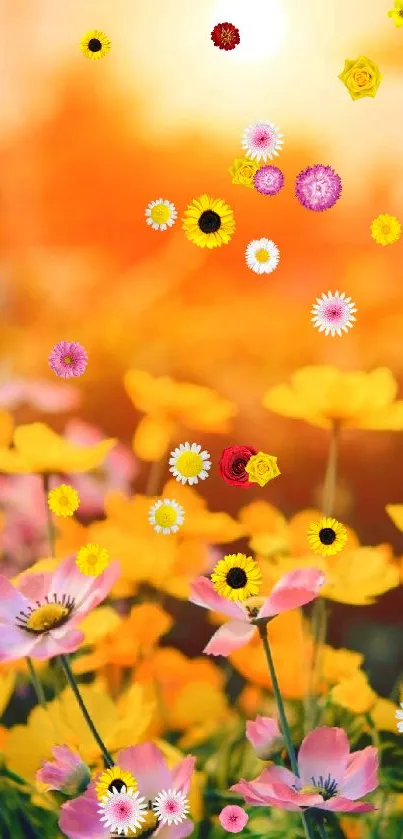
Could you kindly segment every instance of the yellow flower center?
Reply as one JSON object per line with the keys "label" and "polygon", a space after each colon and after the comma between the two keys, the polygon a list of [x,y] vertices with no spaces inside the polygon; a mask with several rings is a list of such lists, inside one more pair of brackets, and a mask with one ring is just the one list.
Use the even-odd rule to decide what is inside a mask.
{"label": "yellow flower center", "polygon": [[158,508],[155,513],[155,518],[156,524],[163,528],[171,527],[176,523],[178,516],[177,512],[175,508],[166,504],[164,504]]}
{"label": "yellow flower center", "polygon": [[262,263],[267,262],[270,256],[269,251],[268,253],[267,249],[262,248],[257,251],[255,255],[255,260],[256,258],[257,262]]}
{"label": "yellow flower center", "polygon": [[46,632],[62,624],[64,620],[68,615],[70,610],[67,607],[57,603],[53,604],[47,603],[40,606],[30,614],[25,624],[26,628],[34,632]]}
{"label": "yellow flower center", "polygon": [[382,225],[382,233],[385,235],[389,235],[391,231],[391,227],[390,224],[386,223],[385,223],[383,224]]}
{"label": "yellow flower center", "polygon": [[180,454],[176,462],[176,467],[179,473],[185,477],[190,478],[198,476],[202,470],[203,466],[203,460],[199,453],[186,451]]}
{"label": "yellow flower center", "polygon": [[300,791],[301,794],[319,794],[323,796],[327,795],[326,794],[326,790],[325,789],[321,787],[317,787],[314,785],[308,785],[303,787]]}
{"label": "yellow flower center", "polygon": [[150,215],[152,220],[156,223],[161,224],[166,223],[170,219],[171,215],[171,210],[167,205],[163,204],[159,204],[154,206],[151,210]]}
{"label": "yellow flower center", "polygon": [[257,618],[259,612],[266,598],[259,596],[253,596],[246,599],[243,604],[247,610],[248,616],[251,620]]}
{"label": "yellow flower center", "polygon": [[71,364],[72,362],[72,360],[71,356],[65,356],[64,358],[64,362],[67,364]]}

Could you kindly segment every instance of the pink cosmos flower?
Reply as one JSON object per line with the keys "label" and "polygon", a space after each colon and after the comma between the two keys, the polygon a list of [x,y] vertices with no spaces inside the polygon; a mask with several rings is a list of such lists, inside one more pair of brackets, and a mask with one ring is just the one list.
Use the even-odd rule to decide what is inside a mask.
{"label": "pink cosmos flower", "polygon": [[49,790],[59,790],[66,794],[71,796],[79,794],[90,782],[90,773],[88,768],[79,755],[70,749],[70,747],[65,746],[54,746],[52,750],[54,762],[45,762],[42,767],[36,774],[36,779],[47,786]]}
{"label": "pink cosmos flower", "polygon": [[15,660],[28,656],[43,660],[62,654],[70,653],[78,648],[84,637],[83,632],[76,628],[78,623],[106,597],[120,574],[119,562],[114,562],[98,577],[84,577],[77,567],[74,556],[63,561],[55,571],[46,573],[28,574],[19,581],[18,587],[14,586],[6,577],[0,575],[0,662]]}
{"label": "pink cosmos flower", "polygon": [[85,372],[88,361],[87,351],[77,341],[59,341],[53,348],[49,357],[49,365],[56,375],[64,378],[79,377]]}
{"label": "pink cosmos flower", "polygon": [[312,731],[304,738],[298,754],[299,778],[286,768],[272,765],[264,770],[259,777],[250,782],[242,780],[230,789],[242,795],[247,803],[259,806],[275,806],[287,810],[296,810],[306,807],[310,807],[337,812],[368,812],[375,809],[374,805],[366,802],[358,802],[359,799],[375,789],[378,784],[377,772],[378,768],[378,750],[372,746],[350,754],[347,735],[342,728],[321,727]]}
{"label": "pink cosmos flower", "polygon": [[248,642],[252,637],[255,631],[257,621],[273,618],[286,611],[300,607],[310,602],[314,599],[325,582],[325,578],[322,572],[315,568],[307,568],[290,572],[283,576],[275,585],[269,597],[250,597],[242,602],[230,602],[216,592],[211,581],[204,577],[198,577],[192,585],[191,590],[190,602],[215,612],[220,612],[232,619],[217,630],[203,651],[207,654],[227,656]]}
{"label": "pink cosmos flower", "polygon": [[255,721],[249,720],[246,723],[246,736],[253,747],[257,756],[262,759],[266,758],[283,744],[283,739],[277,721],[273,718],[257,716]]}
{"label": "pink cosmos flower", "polygon": [[73,410],[79,405],[81,396],[79,390],[73,386],[63,383],[50,383],[44,380],[31,380],[19,378],[13,378],[0,384],[0,408],[13,411],[26,403],[40,412],[52,414]]}
{"label": "pink cosmos flower", "polygon": [[[80,513],[85,516],[97,516],[102,515],[104,508],[104,500],[106,493],[115,490],[126,493],[130,491],[132,480],[138,472],[138,464],[131,450],[122,444],[117,444],[106,457],[102,466],[90,473],[67,475],[68,481],[78,491],[80,498]],[[96,427],[77,419],[72,419],[67,423],[64,436],[67,440],[78,445],[88,446],[94,445],[104,439],[104,434]]]}
{"label": "pink cosmos flower", "polygon": [[[151,742],[127,748],[117,754],[116,763],[120,768],[129,771],[137,781],[139,795],[145,798],[147,802],[153,802],[161,791],[172,788],[183,793],[188,793],[195,762],[192,756],[186,757],[172,769],[168,769],[163,752]],[[99,805],[95,791],[94,781],[81,796],[64,804],[61,809],[59,824],[61,831],[70,839],[110,839],[110,830],[102,824],[98,813]],[[157,826],[153,836],[159,835],[160,839],[183,839],[193,832],[193,822],[187,818],[179,824]],[[152,807],[148,813],[153,813]]]}
{"label": "pink cosmos flower", "polygon": [[244,809],[236,805],[228,805],[222,809],[219,815],[219,819],[222,826],[227,832],[238,833],[242,831],[246,825],[249,818]]}

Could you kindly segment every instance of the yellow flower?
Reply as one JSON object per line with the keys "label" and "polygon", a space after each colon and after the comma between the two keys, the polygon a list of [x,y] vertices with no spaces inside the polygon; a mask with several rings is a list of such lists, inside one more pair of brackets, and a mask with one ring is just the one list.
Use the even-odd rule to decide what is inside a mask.
{"label": "yellow flower", "polygon": [[93,576],[98,576],[108,567],[110,558],[107,550],[93,543],[88,543],[87,545],[83,546],[77,554],[76,563],[77,566],[84,575]]}
{"label": "yellow flower", "polygon": [[314,552],[324,556],[330,556],[340,552],[347,541],[347,532],[345,527],[334,518],[322,518],[317,522],[309,526],[307,535],[309,545]]}
{"label": "yellow flower", "polygon": [[309,366],[297,370],[292,376],[290,385],[276,385],[266,393],[263,400],[264,407],[281,415],[303,420],[317,427],[330,428],[336,423],[346,427],[386,430],[403,430],[403,400],[395,401],[397,390],[397,384],[390,370],[386,368],[378,368],[371,372],[344,372],[332,366]]}
{"label": "yellow flower", "polygon": [[374,97],[379,87],[382,78],[378,66],[364,55],[355,60],[350,60],[346,59],[344,68],[342,72],[338,77],[345,85],[350,94],[351,98],[354,100],[360,99],[367,96]]}
{"label": "yellow flower", "polygon": [[265,486],[270,481],[281,474],[277,464],[277,458],[260,451],[256,455],[252,455],[245,467],[245,471],[248,473],[250,482],[252,483],[256,483],[261,487]]}
{"label": "yellow flower", "polygon": [[137,790],[138,786],[137,782],[131,773],[126,770],[120,769],[120,767],[116,765],[103,771],[97,781],[95,787],[97,797],[100,802],[114,786],[120,793],[123,784],[128,789]]}
{"label": "yellow flower", "polygon": [[396,27],[400,29],[403,25],[403,0],[394,0],[395,9],[388,11],[388,17],[392,18]]}
{"label": "yellow flower", "polygon": [[386,505],[385,509],[388,514],[399,531],[403,532],[403,504],[390,504]]}
{"label": "yellow flower", "polygon": [[237,410],[234,404],[222,398],[212,389],[185,382],[178,382],[169,377],[154,377],[147,372],[139,370],[132,370],[126,373],[124,380],[125,389],[136,409],[146,415],[139,423],[133,439],[133,448],[138,457],[146,461],[158,461],[168,452],[171,441],[177,434],[181,427],[211,433],[227,433],[230,429],[229,421],[236,414]]}
{"label": "yellow flower", "polygon": [[355,675],[362,665],[364,657],[362,654],[344,648],[335,649],[328,645],[324,645],[321,649],[321,675],[324,681],[324,690],[327,690],[329,684],[335,684],[351,678]]}
{"label": "yellow flower", "polygon": [[79,496],[76,490],[71,485],[62,484],[61,485],[52,490],[48,494],[48,505],[51,511],[57,516],[65,517],[72,516],[79,506],[80,502]]}
{"label": "yellow flower", "polygon": [[371,222],[371,233],[372,237],[376,243],[385,246],[397,242],[401,235],[401,225],[397,218],[388,214],[381,214]]}
{"label": "yellow flower", "polygon": [[377,699],[377,695],[372,689],[365,674],[361,671],[357,671],[352,677],[342,681],[332,689],[330,695],[333,702],[357,714],[363,714],[369,712],[374,705]]}
{"label": "yellow flower", "polygon": [[396,732],[396,712],[400,707],[390,700],[382,697],[378,697],[374,705],[371,709],[371,717],[378,731],[389,731],[395,734]]}
{"label": "yellow flower", "polygon": [[235,159],[232,165],[228,170],[231,176],[232,183],[241,185],[252,188],[254,187],[253,179],[255,174],[260,167],[259,162],[243,157]]}
{"label": "yellow flower", "polygon": [[18,426],[13,433],[13,448],[0,448],[0,472],[15,474],[40,473],[85,472],[99,467],[106,456],[116,443],[115,439],[108,439],[92,446],[79,446],[67,441],[42,422]]}
{"label": "yellow flower", "polygon": [[233,601],[241,601],[252,596],[258,596],[262,580],[262,575],[259,567],[252,557],[248,557],[243,553],[224,556],[216,565],[211,575],[211,579],[216,590],[221,596]]}
{"label": "yellow flower", "polygon": [[235,230],[235,222],[233,212],[229,206],[221,199],[214,199],[204,193],[199,199],[194,199],[186,209],[182,227],[188,239],[200,247],[206,247],[210,249],[220,246],[229,242]]}
{"label": "yellow flower", "polygon": [[6,709],[13,694],[16,676],[15,671],[11,670],[4,673],[0,673],[0,719],[2,718],[3,714]]}
{"label": "yellow flower", "polygon": [[91,59],[99,59],[105,56],[110,51],[111,43],[107,36],[102,31],[96,30],[91,30],[84,35],[80,43],[80,48],[84,56]]}

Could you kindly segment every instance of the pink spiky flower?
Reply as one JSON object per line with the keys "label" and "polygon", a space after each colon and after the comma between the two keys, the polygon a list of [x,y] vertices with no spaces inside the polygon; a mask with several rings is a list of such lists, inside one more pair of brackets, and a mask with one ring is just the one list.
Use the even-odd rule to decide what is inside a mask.
{"label": "pink spiky flower", "polygon": [[316,163],[313,167],[308,167],[300,172],[296,180],[295,189],[295,195],[298,200],[305,208],[313,211],[320,212],[332,208],[337,201],[341,197],[342,187],[341,178],[331,167]]}
{"label": "pink spiky flower", "polygon": [[59,341],[53,348],[49,357],[49,365],[55,374],[60,377],[65,378],[79,377],[85,372],[88,361],[88,356],[84,347],[77,342],[65,341]]}

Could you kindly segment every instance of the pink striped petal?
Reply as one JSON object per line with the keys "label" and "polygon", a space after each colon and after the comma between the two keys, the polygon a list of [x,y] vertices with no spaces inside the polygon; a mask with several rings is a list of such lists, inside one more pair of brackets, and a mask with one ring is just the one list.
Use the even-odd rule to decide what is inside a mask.
{"label": "pink striped petal", "polygon": [[43,601],[45,597],[49,593],[51,581],[53,576],[53,572],[45,572],[47,573],[27,574],[18,581],[18,589],[24,596],[33,601]]}
{"label": "pink striped petal", "polygon": [[146,743],[127,748],[119,752],[116,759],[117,765],[133,774],[137,781],[139,793],[148,800],[153,800],[158,793],[165,789],[166,790],[172,786],[171,781],[171,774],[168,768],[162,751],[156,746],[150,743]]}
{"label": "pink striped petal", "polygon": [[303,786],[312,784],[314,778],[317,783],[321,776],[324,780],[329,777],[339,785],[344,780],[349,754],[349,745],[347,736],[344,730],[340,728],[323,726],[311,731],[303,740],[298,756],[299,775]]}
{"label": "pink striped petal", "polygon": [[14,625],[8,624],[0,624],[0,662],[12,661],[32,655],[38,640],[34,634],[25,631]]}
{"label": "pink striped petal", "polygon": [[171,781],[171,786],[176,789],[187,793],[189,789],[193,772],[195,767],[195,758],[189,755],[179,762],[171,771],[172,778]]}
{"label": "pink striped petal", "polygon": [[378,786],[378,779],[377,775],[379,762],[377,749],[373,747],[367,747],[362,750],[350,755],[348,761],[347,770],[342,783],[339,787],[339,792],[352,800],[356,800],[366,795]]}
{"label": "pink striped petal", "polygon": [[99,805],[95,792],[94,784],[91,784],[84,794],[62,805],[59,820],[59,826],[64,835],[70,839],[109,839],[110,835],[110,830],[101,823],[98,811]]}
{"label": "pink striped petal", "polygon": [[205,654],[217,656],[218,655],[227,656],[235,650],[248,643],[254,634],[255,628],[244,622],[236,621],[230,621],[222,626],[215,632],[204,650]]}
{"label": "pink striped petal", "polygon": [[[45,660],[63,654],[67,654],[75,651],[82,643],[84,639],[84,634],[82,631],[68,628],[68,623],[57,631],[60,633],[56,639],[55,632],[51,631],[40,635],[30,654],[33,658],[40,660]],[[64,633],[61,632],[64,628]]]}
{"label": "pink striped petal", "polygon": [[29,602],[5,576],[0,575],[0,622],[5,623],[9,622],[14,623],[17,615],[22,611],[26,611],[27,607],[29,606]]}
{"label": "pink striped petal", "polygon": [[194,604],[239,620],[248,622],[247,614],[241,606],[220,596],[216,591],[210,579],[203,577],[198,577],[191,585],[191,594],[189,600]]}
{"label": "pink striped petal", "polygon": [[275,783],[280,783],[292,787],[296,786],[297,788],[301,787],[300,779],[295,776],[291,771],[286,768],[281,766],[274,765],[265,768],[261,774],[256,780],[257,782],[270,784]]}
{"label": "pink striped petal", "polygon": [[298,608],[310,602],[315,599],[325,582],[325,578],[322,572],[315,568],[309,568],[292,571],[283,576],[274,587],[270,595],[265,601],[260,610],[258,617],[273,617],[284,612]]}
{"label": "pink striped petal", "polygon": [[327,801],[322,803],[321,805],[317,805],[320,809],[335,812],[354,812],[359,813],[370,812],[376,809],[375,805],[365,802],[359,802],[351,801],[350,799],[339,796],[335,796]]}

